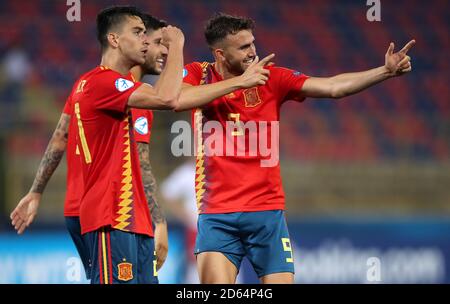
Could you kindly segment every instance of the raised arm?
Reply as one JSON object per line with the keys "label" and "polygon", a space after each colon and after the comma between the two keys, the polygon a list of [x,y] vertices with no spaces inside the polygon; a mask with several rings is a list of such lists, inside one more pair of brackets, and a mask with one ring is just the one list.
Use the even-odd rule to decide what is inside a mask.
{"label": "raised arm", "polygon": [[37,172],[32,186],[28,194],[23,197],[12,212],[10,216],[12,223],[18,234],[22,234],[25,229],[30,225],[36,216],[42,194],[49,180],[62,159],[67,143],[70,115],[65,114],[63,113],[48,145]]}
{"label": "raised arm", "polygon": [[180,95],[178,104],[174,111],[182,111],[195,108],[200,107],[214,100],[239,89],[253,87],[259,85],[264,85],[270,75],[270,71],[264,68],[264,66],[268,65],[275,55],[272,54],[259,61],[258,56],[242,75],[212,84],[208,84],[200,86],[194,86],[184,83]]}
{"label": "raised arm", "polygon": [[173,26],[169,26],[162,29],[162,42],[168,49],[168,54],[165,68],[154,87],[147,84],[143,84],[130,95],[127,106],[135,108],[140,108],[160,110],[172,110],[177,106],[179,94],[180,94],[182,81],[183,61],[183,56],[184,36],[181,30]]}
{"label": "raised arm", "polygon": [[149,208],[155,228],[155,248],[157,259],[157,263],[156,267],[158,271],[162,266],[166,259],[168,251],[168,236],[166,219],[163,211],[157,202],[156,197],[156,188],[157,190],[156,180],[153,174],[150,162],[149,145],[148,143],[139,142],[137,144],[144,189]]}
{"label": "raised arm", "polygon": [[403,49],[394,54],[394,43],[391,43],[385,55],[385,65],[380,67],[361,72],[339,74],[335,76],[324,78],[312,77],[306,80],[302,88],[301,93],[305,97],[328,98],[340,98],[357,93],[369,87],[389,78],[402,75],[411,71],[412,69],[410,58],[407,53],[415,43],[415,40],[412,40],[405,45]]}

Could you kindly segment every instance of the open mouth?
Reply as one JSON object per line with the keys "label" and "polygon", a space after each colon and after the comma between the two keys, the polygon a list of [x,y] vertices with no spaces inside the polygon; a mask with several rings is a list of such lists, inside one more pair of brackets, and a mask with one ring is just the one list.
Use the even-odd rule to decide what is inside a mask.
{"label": "open mouth", "polygon": [[245,65],[246,64],[250,64],[254,61],[255,57],[254,57],[247,59],[243,61]]}
{"label": "open mouth", "polygon": [[162,65],[164,65],[165,61],[164,59],[160,58],[161,59],[157,59],[156,62]]}

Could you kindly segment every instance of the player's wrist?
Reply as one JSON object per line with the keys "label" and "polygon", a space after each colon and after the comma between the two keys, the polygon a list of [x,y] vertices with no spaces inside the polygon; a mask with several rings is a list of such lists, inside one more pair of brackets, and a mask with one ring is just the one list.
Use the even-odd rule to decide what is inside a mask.
{"label": "player's wrist", "polygon": [[244,75],[243,73],[242,75],[229,79],[234,81],[233,84],[234,89],[242,89],[246,88],[246,81]]}
{"label": "player's wrist", "polygon": [[167,221],[164,219],[162,219],[162,220],[156,223],[155,224],[155,229],[159,227],[162,228],[167,227]]}
{"label": "player's wrist", "polygon": [[394,77],[396,76],[395,71],[391,71],[388,66],[385,65],[381,67],[381,73],[385,78],[389,78]]}
{"label": "player's wrist", "polygon": [[43,190],[33,186],[30,190],[29,189],[28,195],[37,196],[42,196]]}
{"label": "player's wrist", "polygon": [[184,45],[184,40],[173,40],[175,41],[170,41],[167,43],[167,47],[169,50],[172,49],[176,48],[177,49],[183,49]]}

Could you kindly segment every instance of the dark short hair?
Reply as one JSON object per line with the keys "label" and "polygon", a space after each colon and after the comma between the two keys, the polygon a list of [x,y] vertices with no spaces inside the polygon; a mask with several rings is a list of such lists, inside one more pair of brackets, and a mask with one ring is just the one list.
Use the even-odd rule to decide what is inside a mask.
{"label": "dark short hair", "polygon": [[208,20],[206,25],[204,34],[207,42],[210,47],[214,46],[217,42],[222,40],[229,34],[233,35],[243,30],[254,30],[254,21],[249,18],[234,16],[222,13],[216,13],[212,18]]}
{"label": "dark short hair", "polygon": [[108,45],[108,41],[107,36],[109,31],[114,27],[120,24],[126,20],[126,17],[138,17],[142,19],[142,14],[136,7],[130,6],[115,6],[104,9],[97,16],[96,22],[97,24],[97,38],[101,45],[102,51],[106,49]]}
{"label": "dark short hair", "polygon": [[153,16],[149,14],[145,14],[145,12],[142,17],[142,19],[146,28],[147,31],[155,31],[159,29],[167,26],[167,22],[163,20],[158,19]]}

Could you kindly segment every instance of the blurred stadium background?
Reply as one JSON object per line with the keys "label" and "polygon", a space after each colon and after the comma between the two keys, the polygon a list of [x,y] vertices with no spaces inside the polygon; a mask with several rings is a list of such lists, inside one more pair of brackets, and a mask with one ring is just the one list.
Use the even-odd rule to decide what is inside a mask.
{"label": "blurred stadium background", "polygon": [[[225,1],[198,0],[188,1],[107,1],[81,0],[81,22],[67,22],[67,1],[45,0],[21,1],[1,0],[0,6],[0,207],[0,283],[84,283],[70,275],[78,257],[63,224],[63,203],[65,191],[65,163],[61,164],[47,188],[36,220],[23,236],[16,236],[9,222],[9,213],[30,187],[40,160],[74,81],[81,74],[99,63],[100,56],[95,34],[95,17],[100,9],[113,4],[131,4],[180,27],[186,35],[185,62],[213,60],[203,38],[203,25],[212,13],[218,11],[252,17],[256,22],[256,44],[259,55],[276,52],[276,63],[315,76],[327,76],[342,72],[362,70],[382,65],[389,42],[394,40],[397,49],[414,37],[418,43],[411,51],[413,72],[407,76],[388,81],[357,95],[337,102],[332,100],[307,100],[304,104],[289,103],[282,109],[281,136],[281,166],[287,202],[287,215],[295,254],[297,283],[370,283],[371,257],[379,258],[381,269],[381,283],[450,283],[450,143],[449,34],[450,6],[447,0],[413,1],[381,1],[381,22],[367,22],[367,1],[333,0]],[[163,180],[185,159],[173,157],[170,151],[172,122],[182,119],[190,121],[188,113],[158,113],[155,117],[152,133],[151,159],[158,182]],[[169,214],[170,251],[168,261],[160,273],[161,283],[184,283],[184,227]],[[254,275],[246,263],[240,274],[240,282],[255,282]]]}

